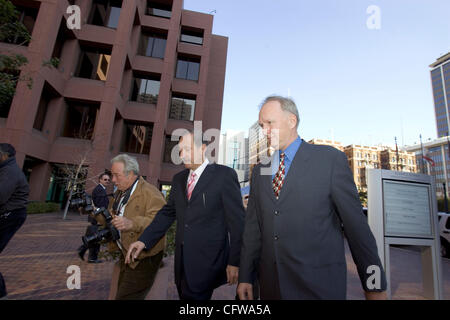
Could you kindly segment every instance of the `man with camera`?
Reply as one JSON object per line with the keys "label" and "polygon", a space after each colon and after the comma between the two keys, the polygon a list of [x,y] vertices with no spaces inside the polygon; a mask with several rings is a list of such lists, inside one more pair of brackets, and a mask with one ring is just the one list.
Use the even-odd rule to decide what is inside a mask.
{"label": "man with camera", "polygon": [[[99,175],[99,183],[94,189],[92,193],[92,200],[96,208],[108,208],[109,202],[109,198],[106,189],[110,183],[110,175],[106,172]],[[88,246],[84,244],[80,246],[78,250],[78,254],[83,261],[84,259],[85,252],[89,249],[88,263],[101,263],[102,261],[98,259],[98,254],[100,250],[100,244],[96,242]],[[89,225],[86,230],[85,236],[88,237],[98,232],[98,225],[96,220],[89,214],[88,219]]]}
{"label": "man with camera", "polygon": [[[26,219],[26,207],[28,202],[29,188],[26,178],[22,171],[17,165],[15,157],[15,150],[13,146],[7,143],[0,143],[0,254],[13,236],[22,225]],[[0,272],[0,299],[6,298],[7,293],[5,283]]]}
{"label": "man with camera", "polygon": [[[135,300],[143,300],[151,288],[162,259],[165,246],[165,236],[150,250],[142,252],[132,264],[125,264],[125,257],[130,244],[136,241],[141,235],[143,231],[152,221],[156,214],[166,203],[162,193],[155,187],[139,176],[139,166],[136,159],[126,154],[120,154],[111,160],[112,165],[111,170],[113,183],[118,187],[114,197],[114,201],[110,201],[109,210],[113,219],[109,222],[104,213],[95,215],[96,219],[110,230],[109,235],[112,241],[109,242],[109,252],[120,251],[120,259],[116,265],[120,268],[117,286],[116,300],[130,299]],[[119,236],[115,236],[116,228]]]}

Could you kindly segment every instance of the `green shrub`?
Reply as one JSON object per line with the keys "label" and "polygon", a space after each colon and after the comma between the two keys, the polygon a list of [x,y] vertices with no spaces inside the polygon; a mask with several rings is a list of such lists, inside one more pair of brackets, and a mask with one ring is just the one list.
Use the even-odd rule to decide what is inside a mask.
{"label": "green shrub", "polygon": [[169,229],[166,234],[166,247],[165,251],[164,256],[169,256],[174,254],[175,250],[175,244],[176,224],[178,223],[174,222]]}
{"label": "green shrub", "polygon": [[30,202],[27,207],[27,213],[29,214],[44,213],[51,212],[55,212],[60,210],[60,204],[51,202]]}

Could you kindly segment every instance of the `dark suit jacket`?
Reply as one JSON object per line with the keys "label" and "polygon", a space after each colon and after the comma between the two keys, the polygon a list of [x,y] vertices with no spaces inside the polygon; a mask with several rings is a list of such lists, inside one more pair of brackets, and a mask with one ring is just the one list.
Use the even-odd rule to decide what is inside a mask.
{"label": "dark suit jacket", "polygon": [[188,169],[182,171],[174,176],[168,202],[157,214],[154,220],[146,229],[139,240],[146,244],[146,248],[151,248],[167,231],[173,222],[177,220],[175,262],[175,281],[178,287],[180,285],[181,263],[183,263],[187,282],[192,291],[199,292],[218,287],[226,282],[226,265],[239,266],[242,231],[243,233],[245,212],[243,206],[236,172],[228,167],[210,163],[205,169],[195,187],[189,201],[186,194],[186,186],[189,173]]}
{"label": "dark suit jacket", "polygon": [[108,198],[106,190],[101,186],[103,185],[98,184],[94,189],[92,192],[92,199],[96,207],[101,208],[101,207],[108,208],[109,202],[109,198]]}
{"label": "dark suit jacket", "polygon": [[[92,194],[92,200],[94,204],[97,208],[108,208],[109,203],[109,199],[107,195],[106,189],[104,188],[99,184],[93,189]],[[94,218],[90,215],[88,215],[88,220],[91,224],[96,225],[97,223],[96,219]]]}
{"label": "dark suit jacket", "polygon": [[[311,145],[303,141],[293,160],[280,193],[279,201],[275,198],[271,182],[270,165],[256,165],[253,171],[250,195],[248,204],[239,275],[239,282],[252,283],[257,270],[259,274],[261,295],[261,299],[346,299],[346,265],[342,224],[364,289],[368,291],[381,291],[386,289],[386,280],[377,250],[376,243],[363,213],[351,171],[344,153],[328,146]],[[368,274],[366,268],[371,265],[379,265],[381,272],[381,290],[368,290],[366,282],[372,272]],[[261,170],[269,168],[269,174],[261,175]]]}

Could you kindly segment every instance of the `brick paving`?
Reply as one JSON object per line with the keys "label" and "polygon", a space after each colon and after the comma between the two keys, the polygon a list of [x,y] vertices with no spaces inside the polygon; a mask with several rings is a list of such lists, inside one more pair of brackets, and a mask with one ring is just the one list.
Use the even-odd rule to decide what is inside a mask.
{"label": "brick paving", "polygon": [[[27,299],[38,300],[107,300],[110,295],[110,285],[114,270],[114,261],[108,261],[98,264],[90,264],[78,258],[76,251],[81,244],[81,238],[88,224],[85,216],[81,216],[76,213],[69,213],[66,220],[62,220],[62,213],[48,213],[46,214],[28,215],[26,222],[13,238],[0,256],[0,269],[5,279],[8,291],[8,299],[15,300],[23,300]],[[420,254],[414,251],[397,248],[391,248],[391,274],[393,299],[425,299],[422,295],[421,264]],[[179,299],[174,282],[173,265],[173,256],[164,258],[164,265],[159,271],[153,287],[147,297],[149,299],[163,299],[172,300]],[[364,298],[357,272],[348,249],[346,247],[348,294],[348,299],[356,300]],[[68,290],[66,281],[71,274],[67,273],[67,268],[72,265],[80,266],[81,275],[81,289]],[[225,285],[215,290],[212,299],[230,300],[234,299],[236,286]],[[450,260],[444,258],[442,263],[444,287],[444,299],[450,299]]]}

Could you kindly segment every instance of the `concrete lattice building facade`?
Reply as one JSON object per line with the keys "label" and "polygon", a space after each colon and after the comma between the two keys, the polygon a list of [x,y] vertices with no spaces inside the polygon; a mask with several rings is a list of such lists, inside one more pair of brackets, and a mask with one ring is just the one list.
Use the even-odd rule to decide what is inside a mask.
{"label": "concrete lattice building facade", "polygon": [[[125,1],[85,0],[68,1],[62,0],[50,0],[32,1],[12,1],[20,13],[20,18],[30,31],[33,40],[27,45],[18,46],[16,42],[0,44],[1,54],[22,53],[30,62],[20,71],[34,79],[30,90],[24,82],[18,82],[13,100],[2,104],[0,115],[0,136],[2,141],[12,143],[17,151],[17,161],[30,178],[30,200],[58,200],[54,190],[48,190],[55,173],[55,164],[78,164],[79,154],[88,153],[89,176],[94,177],[110,167],[110,159],[120,153],[130,153],[138,159],[142,174],[150,183],[159,186],[170,183],[174,174],[183,168],[170,162],[170,149],[174,144],[169,137],[175,128],[193,129],[193,121],[202,121],[202,129],[220,128],[228,41],[226,37],[212,34],[213,16],[183,9],[183,0],[129,0]],[[65,21],[72,15],[65,12],[71,4],[80,7],[81,28],[70,30]],[[58,68],[46,68],[42,63],[53,57],[60,59]],[[95,184],[91,183],[87,185],[88,192]]]}

